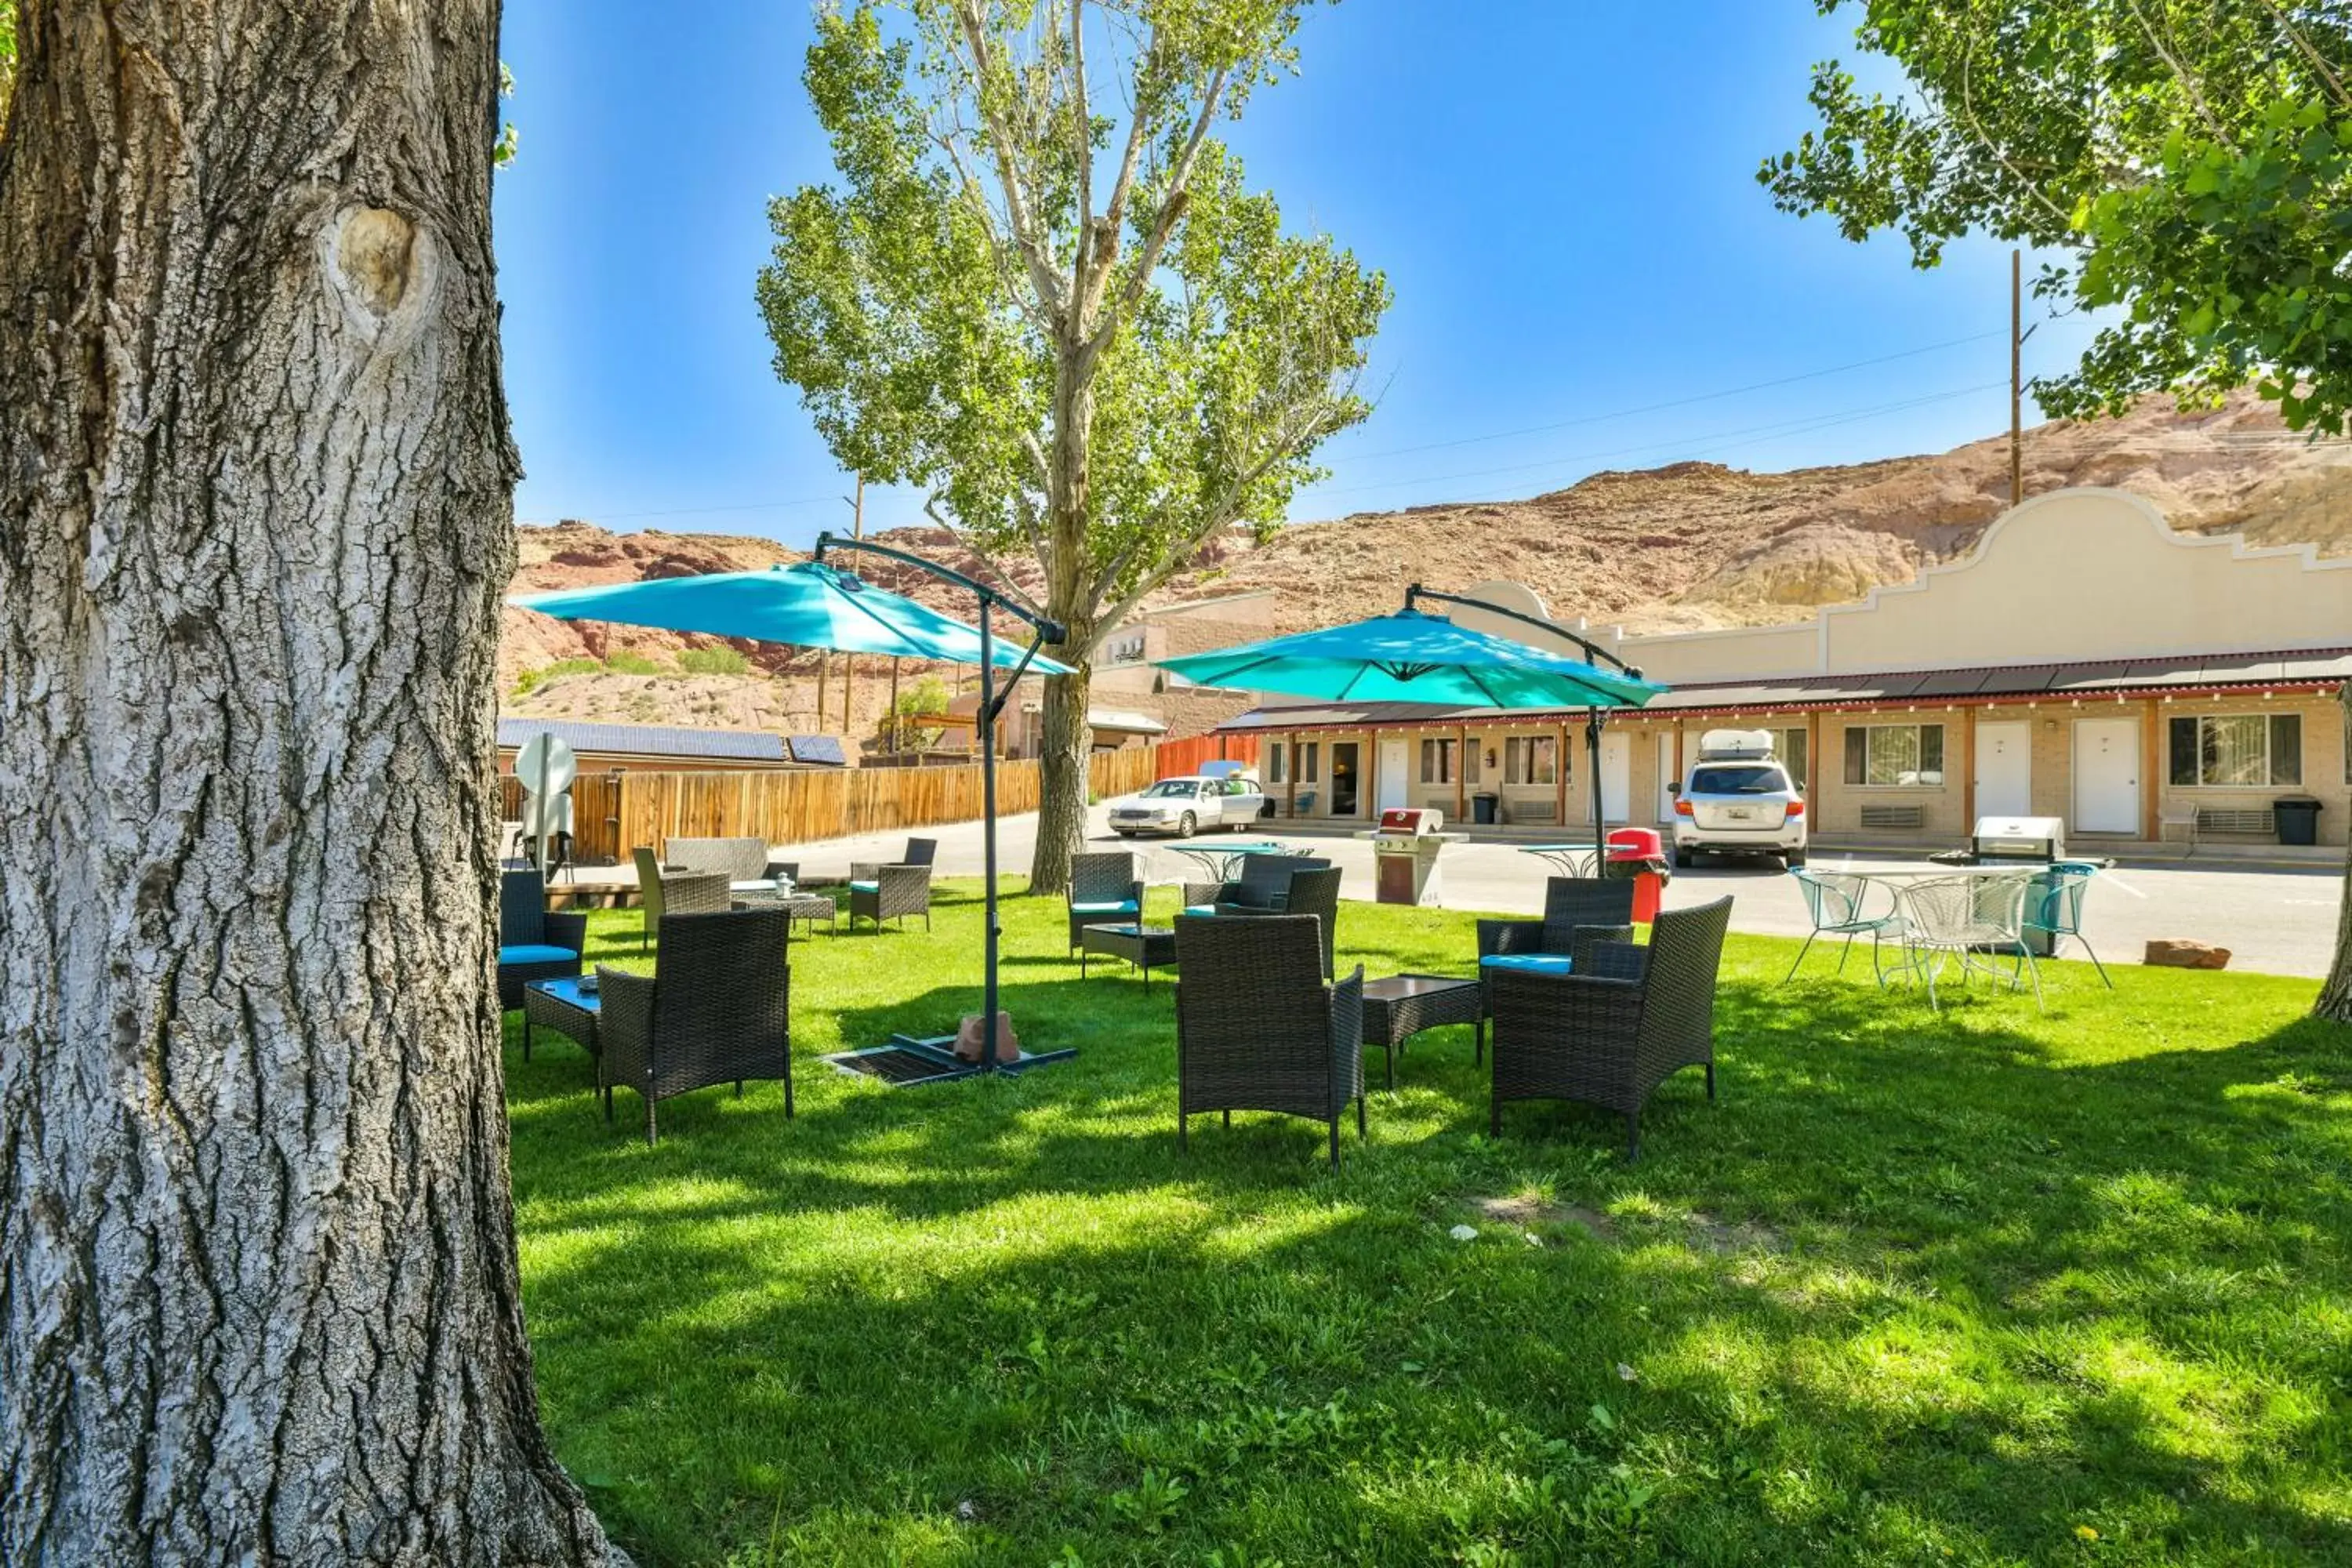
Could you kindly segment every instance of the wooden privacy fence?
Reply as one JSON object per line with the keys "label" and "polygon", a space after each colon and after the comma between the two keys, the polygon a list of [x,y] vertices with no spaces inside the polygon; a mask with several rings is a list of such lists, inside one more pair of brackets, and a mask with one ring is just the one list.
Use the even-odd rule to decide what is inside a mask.
{"label": "wooden privacy fence", "polygon": [[1255,769],[1259,760],[1259,739],[1254,736],[1207,734],[1160,743],[1157,748],[1157,778],[1184,778],[1197,773],[1202,763],[1214,761],[1234,761]]}
{"label": "wooden privacy fence", "polygon": [[[620,860],[640,845],[663,852],[670,837],[759,837],[772,844],[797,844],[868,832],[886,832],[979,819],[982,814],[982,773],[975,764],[932,767],[776,771],[625,772],[581,777],[574,784],[574,857],[583,861]],[[1158,777],[1153,747],[1096,753],[1089,762],[1089,790],[1102,798],[1142,788]],[[999,816],[1034,811],[1040,803],[1039,763],[1017,759],[996,766]],[[520,789],[508,780],[507,803],[510,817],[520,812]]]}

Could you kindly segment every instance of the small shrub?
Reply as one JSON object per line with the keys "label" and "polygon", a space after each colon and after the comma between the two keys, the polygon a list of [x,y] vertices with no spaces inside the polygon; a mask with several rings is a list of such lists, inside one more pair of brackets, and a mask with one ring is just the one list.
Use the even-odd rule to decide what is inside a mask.
{"label": "small shrub", "polygon": [[565,677],[600,672],[604,667],[597,660],[583,658],[573,658],[556,661],[539,669],[523,671],[518,679],[513,694],[519,698],[529,694],[535,689]]}
{"label": "small shrub", "polygon": [[612,673],[626,675],[650,676],[672,673],[671,668],[644,654],[624,649],[614,651],[605,658],[604,668]]}
{"label": "small shrub", "polygon": [[678,660],[679,668],[687,674],[735,676],[748,673],[751,668],[749,659],[741,653],[730,647],[720,647],[709,648],[692,648],[682,651]]}

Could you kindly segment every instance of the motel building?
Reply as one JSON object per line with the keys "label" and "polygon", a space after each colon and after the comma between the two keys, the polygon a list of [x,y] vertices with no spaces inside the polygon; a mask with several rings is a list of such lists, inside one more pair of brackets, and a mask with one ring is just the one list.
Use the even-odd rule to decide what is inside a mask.
{"label": "motel building", "polygon": [[[1919,852],[1960,845],[1979,816],[2061,817],[2078,853],[2110,853],[2166,844],[2178,856],[2193,830],[2200,852],[2327,857],[2326,850],[2280,851],[2273,806],[2281,799],[2319,800],[2318,844],[2343,847],[2352,813],[2352,760],[2337,691],[2352,675],[2352,559],[2320,560],[2313,547],[2249,548],[2239,537],[2177,533],[2144,497],[2111,489],[2071,489],[2032,499],[1995,521],[1970,556],[1794,625],[1651,636],[1585,632],[1673,691],[1644,710],[1608,717],[1600,758],[1603,809],[1611,825],[1669,822],[1674,789],[1708,729],[1767,729],[1804,787],[1817,844]],[[1467,827],[1477,795],[1494,795],[1499,831],[1513,837],[1591,827],[1583,711],[1497,711],[1400,704],[1286,704],[1277,697],[1220,728],[1261,739],[1263,777],[1279,816],[1359,827],[1388,806],[1431,805]],[[1518,584],[1486,583],[1467,595],[1526,613],[1546,613],[1535,593]],[[1533,643],[1543,639],[1521,624],[1457,609],[1461,623]]]}

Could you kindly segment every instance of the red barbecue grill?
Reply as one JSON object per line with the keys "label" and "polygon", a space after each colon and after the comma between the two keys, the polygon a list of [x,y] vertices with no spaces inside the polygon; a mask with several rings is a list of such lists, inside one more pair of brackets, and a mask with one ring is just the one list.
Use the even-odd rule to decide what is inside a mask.
{"label": "red barbecue grill", "polygon": [[1466,834],[1442,832],[1443,814],[1434,808],[1389,808],[1381,813],[1379,826],[1356,835],[1371,842],[1375,858],[1375,884],[1377,902],[1412,905],[1436,902],[1440,892],[1436,858],[1445,843],[1465,840]]}

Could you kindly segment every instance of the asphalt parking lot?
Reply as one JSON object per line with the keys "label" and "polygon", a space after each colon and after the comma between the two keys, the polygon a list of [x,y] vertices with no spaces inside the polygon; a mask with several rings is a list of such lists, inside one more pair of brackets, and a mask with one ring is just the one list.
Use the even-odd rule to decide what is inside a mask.
{"label": "asphalt parking lot", "polygon": [[[2332,953],[2344,883],[2340,868],[2271,868],[2216,860],[2125,865],[2099,875],[2086,899],[2084,923],[2104,961],[2135,964],[2151,938],[2189,938],[2231,949],[2231,969],[2316,977],[2325,973]],[[1764,934],[1802,935],[1811,926],[1799,889],[1773,864],[1713,866],[1677,873],[1666,891],[1669,907],[1689,906],[1732,895],[1734,929]],[[1548,865],[1507,843],[1460,843],[1443,850],[1439,867],[1443,907],[1509,914],[1539,913]],[[1348,836],[1285,831],[1272,836],[1327,857],[1343,869],[1342,896],[1368,900],[1373,895],[1371,846]],[[1090,813],[1090,837],[1105,848],[1136,848],[1154,883],[1196,879],[1200,870],[1168,839],[1121,840],[1108,833],[1099,806]],[[795,851],[808,875],[842,875],[852,859],[873,859],[896,852],[907,835],[890,834],[827,841]],[[922,830],[940,842],[938,864],[942,875],[977,876],[982,868],[982,836],[977,822]],[[1034,815],[1006,818],[1000,824],[1000,871],[1015,877],[1026,871],[1034,837]],[[1811,864],[1818,869],[1925,869],[1926,861],[1815,851]],[[1213,847],[1221,836],[1206,835],[1192,843]]]}

